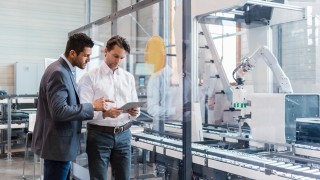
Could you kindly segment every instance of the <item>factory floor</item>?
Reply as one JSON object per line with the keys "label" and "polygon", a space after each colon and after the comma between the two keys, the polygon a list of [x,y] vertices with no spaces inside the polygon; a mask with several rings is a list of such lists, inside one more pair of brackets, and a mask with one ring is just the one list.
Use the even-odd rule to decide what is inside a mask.
{"label": "factory floor", "polygon": [[[28,158],[26,160],[24,176],[23,175],[24,152],[24,146],[22,145],[16,145],[12,147],[12,159],[8,161],[7,154],[2,152],[2,154],[0,154],[0,180],[27,180],[40,179],[40,167],[39,158],[37,163],[33,164],[34,160],[34,158],[33,153],[29,150]],[[156,180],[161,179],[163,178],[152,177],[149,176],[142,179]],[[153,174],[153,168],[149,166],[148,170],[149,174]],[[134,173],[134,166],[132,163],[132,176]],[[33,177],[34,172],[35,170],[35,177]],[[35,164],[35,168],[34,170],[34,166]]]}
{"label": "factory floor", "polygon": [[[23,173],[24,153],[24,148],[23,144],[18,146],[12,147],[12,159],[10,160],[7,159],[7,154],[0,154],[0,179],[7,180],[20,180],[24,179],[23,177]],[[29,152],[29,155],[26,161],[25,168],[25,179],[29,180],[33,179],[34,170],[33,161],[33,156],[31,152]],[[40,179],[40,163],[35,163],[35,179]]]}

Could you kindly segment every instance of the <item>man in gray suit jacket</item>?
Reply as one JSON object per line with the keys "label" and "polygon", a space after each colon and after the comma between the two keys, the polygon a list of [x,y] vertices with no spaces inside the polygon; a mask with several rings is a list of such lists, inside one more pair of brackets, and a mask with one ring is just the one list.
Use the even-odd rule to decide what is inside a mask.
{"label": "man in gray suit jacket", "polygon": [[50,179],[59,180],[69,179],[70,169],[70,161],[75,160],[77,154],[80,146],[80,139],[82,120],[92,119],[94,115],[94,111],[106,111],[106,102],[110,101],[102,98],[96,100],[92,103],[86,103],[80,104],[79,97],[77,91],[77,86],[74,77],[75,67],[83,69],[90,60],[91,50],[94,44],[90,37],[82,33],[78,33],[69,37],[66,47],[65,53],[56,61],[48,66],[42,78],[39,91],[37,111],[35,127],[33,132],[32,147],[33,152],[41,156],[44,160],[44,180]]}

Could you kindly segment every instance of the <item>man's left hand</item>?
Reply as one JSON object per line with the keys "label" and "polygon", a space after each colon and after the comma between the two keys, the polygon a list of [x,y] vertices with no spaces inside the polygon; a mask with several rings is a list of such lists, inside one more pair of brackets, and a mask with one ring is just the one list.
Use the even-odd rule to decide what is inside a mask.
{"label": "man's left hand", "polygon": [[136,116],[138,113],[138,108],[133,108],[131,109],[130,109],[127,111],[130,116]]}

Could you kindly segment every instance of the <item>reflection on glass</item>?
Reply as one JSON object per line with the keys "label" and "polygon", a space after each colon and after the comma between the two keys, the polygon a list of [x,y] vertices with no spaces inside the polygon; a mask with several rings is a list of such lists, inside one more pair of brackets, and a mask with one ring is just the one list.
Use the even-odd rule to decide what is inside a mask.
{"label": "reflection on glass", "polygon": [[[320,149],[319,130],[319,101],[317,77],[317,54],[319,27],[319,17],[300,21],[301,15],[295,16],[282,9],[247,4],[240,7],[238,2],[209,1],[216,4],[210,8],[201,6],[201,10],[207,10],[196,25],[198,32],[191,32],[194,39],[191,50],[198,51],[194,60],[183,65],[192,66],[192,75],[186,73],[184,79],[181,71],[182,43],[177,35],[181,35],[178,29],[175,35],[178,40],[168,43],[175,45],[166,47],[162,39],[163,35],[152,35],[158,33],[160,21],[154,21],[157,7],[145,8],[117,20],[117,33],[128,38],[133,46],[132,56],[121,66],[133,71],[138,95],[140,101],[147,101],[147,105],[141,108],[142,115],[134,122],[145,128],[143,132],[133,133],[132,146],[132,177],[141,178],[158,176],[164,179],[178,179],[182,162],[182,122],[184,111],[183,98],[192,98],[190,91],[183,97],[182,79],[189,85],[193,82],[192,87],[193,98],[192,107],[192,120],[202,124],[204,140],[192,142],[193,176],[200,179],[270,179],[277,178],[302,179],[306,177],[316,178],[320,173],[319,153]],[[279,93],[279,87],[268,66],[262,59],[258,60],[252,72],[244,72],[234,75],[245,78],[242,87],[231,78],[232,72],[240,63],[242,58],[251,54],[262,45],[267,46],[274,55],[291,82],[295,94]],[[257,15],[263,9],[274,9],[268,16],[253,17],[248,15]],[[103,30],[99,25],[94,36],[104,39]],[[300,20],[286,23],[285,18],[290,16],[290,20],[295,19]],[[204,33],[203,24],[207,25],[209,33]],[[177,27],[182,28],[181,22],[176,21]],[[226,77],[226,81],[222,81],[222,77]],[[184,101],[192,103],[189,99]],[[175,32],[171,29],[171,35]],[[213,46],[209,45],[212,40]],[[230,93],[231,99],[227,98]]]}

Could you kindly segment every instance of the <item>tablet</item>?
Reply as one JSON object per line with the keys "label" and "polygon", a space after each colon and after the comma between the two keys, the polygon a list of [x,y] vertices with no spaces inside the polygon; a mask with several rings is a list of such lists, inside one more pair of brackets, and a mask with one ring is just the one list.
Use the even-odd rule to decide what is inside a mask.
{"label": "tablet", "polygon": [[126,104],[121,107],[120,109],[124,111],[122,112],[125,112],[130,109],[140,107],[147,102],[130,102]]}

